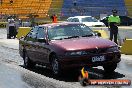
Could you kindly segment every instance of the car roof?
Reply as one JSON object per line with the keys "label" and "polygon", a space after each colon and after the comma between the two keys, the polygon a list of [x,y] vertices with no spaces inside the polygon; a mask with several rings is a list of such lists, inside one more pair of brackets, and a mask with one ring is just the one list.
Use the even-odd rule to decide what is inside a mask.
{"label": "car roof", "polygon": [[73,17],[68,17],[71,18],[82,18],[89,17],[93,17],[91,16],[75,16]]}
{"label": "car roof", "polygon": [[47,27],[52,26],[64,25],[73,24],[81,24],[83,23],[75,22],[63,22],[59,23],[52,23],[39,25],[39,26],[43,26]]}

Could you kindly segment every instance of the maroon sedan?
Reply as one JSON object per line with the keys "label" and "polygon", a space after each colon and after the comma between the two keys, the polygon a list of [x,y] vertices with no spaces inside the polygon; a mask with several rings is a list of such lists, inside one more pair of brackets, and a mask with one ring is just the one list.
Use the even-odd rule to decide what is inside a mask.
{"label": "maroon sedan", "polygon": [[75,68],[77,69],[84,66],[92,67],[99,66],[103,66],[104,70],[109,72],[113,72],[116,68],[117,67],[117,63],[121,61],[120,57],[121,57],[120,51],[117,45],[113,42],[109,40],[98,37],[89,27],[83,24],[79,23],[55,23],[53,24],[49,24],[41,25],[33,27],[31,31],[28,33],[26,37],[20,39],[19,44],[19,50],[20,54],[23,58],[25,67],[30,68],[28,67],[33,67],[37,64],[45,65],[46,66],[51,68],[54,74],[60,74],[63,70]]}

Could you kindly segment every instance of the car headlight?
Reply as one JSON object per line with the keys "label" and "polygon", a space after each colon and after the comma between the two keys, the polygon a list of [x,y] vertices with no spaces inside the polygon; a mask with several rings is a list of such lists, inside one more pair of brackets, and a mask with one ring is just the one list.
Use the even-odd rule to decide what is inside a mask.
{"label": "car headlight", "polygon": [[111,47],[107,49],[107,53],[108,52],[120,51],[118,46],[113,46],[115,47]]}
{"label": "car headlight", "polygon": [[67,56],[71,56],[82,55],[86,55],[88,53],[85,51],[69,51],[71,52],[67,52],[66,55]]}

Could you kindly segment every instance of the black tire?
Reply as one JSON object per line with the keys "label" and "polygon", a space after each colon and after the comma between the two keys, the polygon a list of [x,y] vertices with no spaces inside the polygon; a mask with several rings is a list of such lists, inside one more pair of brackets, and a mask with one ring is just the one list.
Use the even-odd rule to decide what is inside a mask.
{"label": "black tire", "polygon": [[56,55],[52,55],[51,58],[51,63],[52,71],[54,75],[60,76],[62,71],[61,70],[60,65],[58,61],[58,59]]}
{"label": "black tire", "polygon": [[117,67],[117,63],[110,63],[112,64],[107,64],[103,65],[103,67],[105,71],[106,72],[110,73],[114,72],[114,71]]}
{"label": "black tire", "polygon": [[8,35],[10,34],[7,34],[7,39],[11,39],[12,38]]}
{"label": "black tire", "polygon": [[27,68],[33,68],[36,64],[32,61],[31,61],[26,52],[24,52],[23,57],[24,62],[24,66]]}

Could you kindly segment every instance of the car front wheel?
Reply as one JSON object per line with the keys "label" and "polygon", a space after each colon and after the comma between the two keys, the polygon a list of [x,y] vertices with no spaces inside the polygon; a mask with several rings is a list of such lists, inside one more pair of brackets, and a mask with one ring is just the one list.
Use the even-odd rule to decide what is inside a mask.
{"label": "car front wheel", "polygon": [[118,63],[113,63],[111,64],[107,64],[103,65],[103,67],[105,71],[105,72],[109,72],[110,73],[114,72],[115,68],[116,70],[117,64]]}
{"label": "car front wheel", "polygon": [[52,55],[51,59],[52,61],[51,62],[52,70],[54,75],[60,75],[61,72],[60,65],[59,63],[56,55]]}
{"label": "car front wheel", "polygon": [[33,61],[32,62],[25,51],[23,58],[24,60],[24,66],[27,68],[32,68],[36,65],[35,64]]}

